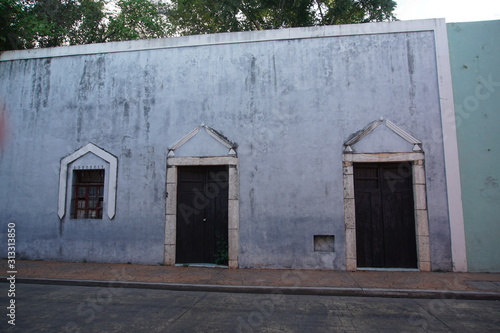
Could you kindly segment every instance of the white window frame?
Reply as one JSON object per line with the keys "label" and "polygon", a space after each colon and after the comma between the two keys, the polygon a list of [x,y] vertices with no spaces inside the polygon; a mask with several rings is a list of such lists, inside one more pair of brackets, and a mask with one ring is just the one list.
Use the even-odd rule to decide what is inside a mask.
{"label": "white window frame", "polygon": [[[88,144],[69,155],[65,157],[61,160],[59,186],[58,211],[58,217],[62,220],[66,214],[68,195],[71,195],[71,190],[68,194],[68,177],[70,165],[90,152],[100,158],[109,164],[109,172],[105,172],[105,180],[104,185],[107,190],[104,204],[106,208],[107,215],[109,219],[113,219],[116,213],[117,163],[117,158],[113,155],[92,143],[88,143]],[[93,166],[79,166],[78,169],[93,169]],[[99,169],[103,168],[101,165]]]}

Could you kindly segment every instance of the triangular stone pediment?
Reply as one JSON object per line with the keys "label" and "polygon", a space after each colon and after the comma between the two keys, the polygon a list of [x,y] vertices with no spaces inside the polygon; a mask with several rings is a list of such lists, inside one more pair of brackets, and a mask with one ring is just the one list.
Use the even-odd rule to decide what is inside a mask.
{"label": "triangular stone pediment", "polygon": [[221,156],[236,156],[236,151],[237,145],[230,141],[219,132],[208,126],[203,124],[201,124],[187,134],[175,144],[169,148],[168,155],[170,157],[198,157]]}
{"label": "triangular stone pediment", "polygon": [[422,143],[407,132],[402,129],[389,120],[382,118],[372,122],[363,129],[352,135],[344,144],[344,153],[382,153],[405,152],[422,152]]}

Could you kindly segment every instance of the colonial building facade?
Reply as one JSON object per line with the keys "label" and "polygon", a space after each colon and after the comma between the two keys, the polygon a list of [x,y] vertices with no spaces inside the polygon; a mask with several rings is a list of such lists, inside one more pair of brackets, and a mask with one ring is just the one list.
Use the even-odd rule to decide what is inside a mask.
{"label": "colonial building facade", "polygon": [[9,223],[16,223],[18,257],[31,259],[151,264],[215,264],[238,268],[288,268],[350,270],[364,269],[467,270],[459,165],[447,32],[444,20],[417,21],[317,27],[209,35],[7,52],[0,55],[0,103],[6,115],[8,132],[0,157],[0,218],[3,236]]}

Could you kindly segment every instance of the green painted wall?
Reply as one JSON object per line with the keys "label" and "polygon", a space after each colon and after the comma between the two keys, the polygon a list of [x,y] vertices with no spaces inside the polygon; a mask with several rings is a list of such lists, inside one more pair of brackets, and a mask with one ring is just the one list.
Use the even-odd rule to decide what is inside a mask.
{"label": "green painted wall", "polygon": [[463,204],[468,266],[470,271],[479,271],[500,272],[500,21],[485,21],[483,22],[455,23],[447,24],[448,32],[456,117]]}

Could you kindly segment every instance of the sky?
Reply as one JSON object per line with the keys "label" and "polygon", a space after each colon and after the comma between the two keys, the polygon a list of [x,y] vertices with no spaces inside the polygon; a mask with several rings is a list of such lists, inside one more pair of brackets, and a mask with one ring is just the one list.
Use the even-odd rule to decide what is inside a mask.
{"label": "sky", "polygon": [[432,18],[445,18],[447,23],[454,22],[485,21],[488,20],[500,20],[500,0],[412,0],[394,0],[398,4],[395,11],[396,17],[400,20],[410,20]]}

